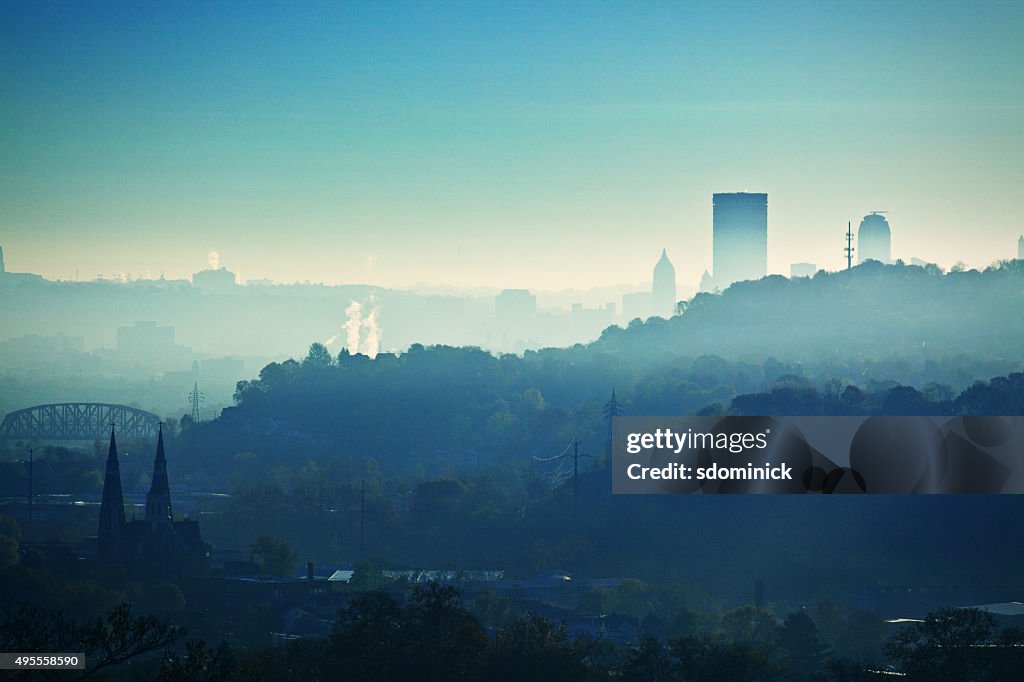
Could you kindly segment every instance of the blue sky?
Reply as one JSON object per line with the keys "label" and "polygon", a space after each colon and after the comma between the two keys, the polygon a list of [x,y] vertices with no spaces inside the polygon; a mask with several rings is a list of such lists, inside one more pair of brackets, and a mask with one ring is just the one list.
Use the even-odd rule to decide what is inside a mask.
{"label": "blue sky", "polygon": [[894,255],[979,266],[1014,255],[1017,235],[1024,230],[1024,47],[1024,3],[613,3],[8,3],[0,5],[0,236],[10,268],[64,277],[119,273],[184,276],[204,266],[210,250],[245,277],[408,286],[417,282],[552,288],[646,281],[663,245],[686,287],[711,265],[711,193],[730,190],[769,193],[769,270],[786,273],[792,261],[840,267],[845,224],[873,210],[890,210]]}

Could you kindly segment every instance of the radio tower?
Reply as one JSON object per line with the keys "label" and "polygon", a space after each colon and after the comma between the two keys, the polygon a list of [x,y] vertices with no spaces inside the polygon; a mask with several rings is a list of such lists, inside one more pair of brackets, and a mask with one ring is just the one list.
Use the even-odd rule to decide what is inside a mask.
{"label": "radio tower", "polygon": [[855,249],[852,245],[853,236],[852,231],[852,225],[851,221],[848,221],[848,229],[846,235],[846,242],[847,244],[844,250],[847,261],[847,270],[851,269],[852,265],[852,255]]}
{"label": "radio tower", "polygon": [[200,420],[200,404],[204,401],[205,397],[203,393],[199,391],[197,381],[194,381],[194,388],[189,394],[188,398],[191,406],[191,417],[194,423],[198,423]]}

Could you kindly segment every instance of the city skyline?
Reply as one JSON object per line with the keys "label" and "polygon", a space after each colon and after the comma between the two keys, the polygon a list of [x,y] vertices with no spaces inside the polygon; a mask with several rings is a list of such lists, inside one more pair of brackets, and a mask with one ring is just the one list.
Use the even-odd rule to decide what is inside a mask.
{"label": "city skyline", "polygon": [[845,224],[884,209],[892,229],[892,257],[979,267],[1014,255],[1024,209],[1021,116],[1024,105],[1024,56],[1014,42],[1024,26],[1024,7],[1007,3],[810,3],[482,5],[372,4],[123,6],[7,3],[0,10],[0,82],[6,97],[0,112],[0,237],[10,270],[85,281],[99,274],[184,278],[205,267],[211,252],[240,277],[408,288],[423,283],[469,288],[560,290],[649,281],[652,260],[666,247],[682,288],[692,290],[712,262],[712,193],[768,193],[768,273],[788,274],[792,262],[842,269]]}

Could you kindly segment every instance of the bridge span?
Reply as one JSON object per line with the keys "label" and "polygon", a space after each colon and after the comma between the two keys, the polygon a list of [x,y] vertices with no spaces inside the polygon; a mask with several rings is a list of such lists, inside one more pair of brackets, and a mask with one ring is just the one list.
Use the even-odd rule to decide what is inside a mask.
{"label": "bridge span", "polygon": [[91,440],[108,437],[112,423],[115,425],[118,436],[129,438],[156,439],[160,419],[156,414],[123,405],[103,403],[59,403],[39,405],[9,413],[0,425],[0,438],[54,440]]}

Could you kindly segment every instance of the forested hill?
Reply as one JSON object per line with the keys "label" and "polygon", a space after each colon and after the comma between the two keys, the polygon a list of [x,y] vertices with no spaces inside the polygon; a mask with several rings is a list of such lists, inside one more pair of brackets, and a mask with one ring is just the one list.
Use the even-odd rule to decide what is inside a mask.
{"label": "forested hill", "polygon": [[198,450],[227,448],[315,456],[352,455],[404,462],[452,461],[468,457],[478,464],[541,455],[575,437],[587,438],[594,449],[604,448],[602,408],[614,388],[627,414],[663,415],[724,412],[785,414],[988,413],[1021,403],[1019,376],[960,395],[975,382],[1021,370],[1024,347],[1024,263],[1015,261],[983,271],[943,273],[912,266],[869,264],[850,271],[795,280],[772,278],[735,285],[721,295],[698,295],[679,317],[634,323],[627,329],[610,328],[595,344],[498,356],[473,348],[414,346],[400,355],[330,355],[322,345],[314,344],[305,360],[269,364],[254,381],[241,382],[236,393],[237,407],[229,408],[194,441]]}
{"label": "forested hill", "polygon": [[935,266],[884,265],[873,261],[849,270],[832,273],[820,271],[812,278],[789,279],[779,276],[735,284],[720,294],[700,294],[683,305],[684,313],[669,320],[655,318],[643,323],[635,320],[626,330],[610,327],[593,346],[595,350],[640,356],[701,355],[711,353],[727,357],[775,358],[808,362],[833,358],[924,358],[966,354],[976,358],[1020,360],[1024,352],[1024,261],[1006,261],[980,272],[955,270],[945,275]]}

